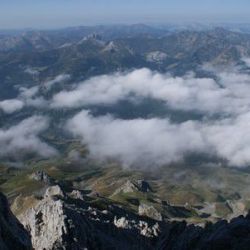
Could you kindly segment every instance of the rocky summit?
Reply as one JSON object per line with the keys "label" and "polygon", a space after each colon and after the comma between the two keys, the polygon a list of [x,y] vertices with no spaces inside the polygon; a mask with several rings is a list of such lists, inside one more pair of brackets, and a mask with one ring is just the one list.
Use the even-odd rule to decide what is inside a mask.
{"label": "rocky summit", "polygon": [[79,195],[79,191],[74,190],[68,195],[58,186],[52,186],[47,189],[43,198],[35,207],[28,210],[21,216],[21,220],[27,230],[31,235],[33,247],[38,250],[49,249],[119,249],[137,249],[138,241],[143,249],[152,249],[156,238],[160,235],[162,229],[156,221],[151,220],[127,213],[122,209],[112,206],[107,210],[101,210],[90,206],[85,203]]}
{"label": "rocky summit", "polygon": [[[161,222],[134,214],[128,213],[123,209],[111,205],[107,210],[101,210],[90,206],[79,197],[70,195],[63,191],[59,185],[48,187],[43,198],[33,207],[25,212],[20,218],[24,226],[18,221],[10,211],[6,198],[2,193],[0,196],[1,205],[0,216],[1,223],[0,228],[1,232],[0,249],[8,250],[23,249],[48,250],[63,249],[67,250],[76,249],[149,249],[184,250],[224,250],[249,249],[250,237],[250,215],[236,217],[229,222],[222,220],[214,224],[209,223],[202,227],[187,224],[186,222]],[[73,195],[80,192],[76,190],[73,190]]]}

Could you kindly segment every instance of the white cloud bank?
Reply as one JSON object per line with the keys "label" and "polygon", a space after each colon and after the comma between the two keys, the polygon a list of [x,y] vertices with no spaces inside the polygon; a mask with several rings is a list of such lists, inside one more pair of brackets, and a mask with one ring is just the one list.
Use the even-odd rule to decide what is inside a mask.
{"label": "white cloud bank", "polygon": [[189,122],[176,126],[172,124],[167,120],[157,119],[158,118],[146,120],[142,119],[127,120],[115,119],[111,116],[107,116],[95,118],[90,115],[88,111],[82,111],[69,121],[67,127],[76,136],[82,138],[83,143],[87,144],[92,155],[99,158],[116,158],[128,165],[139,163],[158,164],[163,164],[179,160],[187,150],[192,151],[200,151],[200,145],[204,144],[203,139],[197,131],[195,123]]}
{"label": "white cloud bank", "polygon": [[87,144],[93,157],[102,159],[109,158],[115,158],[127,165],[131,165],[139,163],[151,166],[164,164],[182,160],[184,156],[190,153],[204,153],[220,157],[227,161],[231,165],[242,167],[246,165],[250,164],[250,135],[249,131],[250,125],[250,112],[235,118],[226,119],[214,122],[207,122],[189,121],[178,124],[172,124],[169,120],[156,118],[150,119],[142,119],[126,120],[116,119],[111,116],[93,117],[88,111],[84,110],[67,122],[67,129],[72,132],[75,136],[82,139],[83,144]]}
{"label": "white cloud bank", "polygon": [[153,72],[148,69],[141,69],[125,74],[118,73],[113,75],[105,75],[92,78],[80,84],[74,89],[70,91],[61,91],[53,97],[52,107],[65,107],[72,108],[95,104],[101,105],[104,104],[113,104],[121,100],[126,99],[130,96],[149,97],[163,101],[172,108],[186,111],[195,110],[207,113],[218,113],[237,114],[249,110],[250,106],[250,76],[248,75],[236,72],[225,72],[218,74],[219,84],[214,80],[210,78],[195,78],[194,74],[189,74],[183,77],[173,77],[169,75]]}
{"label": "white cloud bank", "polygon": [[[62,91],[54,96],[51,105],[58,108],[62,107],[73,108],[93,104],[114,104],[119,101],[131,97],[149,97],[164,101],[170,108],[186,111],[198,110],[204,113],[208,119],[201,121],[189,121],[177,124],[167,119],[141,119],[127,120],[117,119],[111,116],[93,117],[88,111],[84,110],[68,121],[67,127],[76,137],[80,137],[83,143],[88,145],[92,156],[99,158],[116,158],[128,165],[136,164],[140,162],[159,165],[182,160],[184,156],[190,153],[203,153],[218,157],[228,162],[229,165],[243,167],[250,164],[250,76],[235,69],[231,71],[215,72],[217,76],[217,81],[210,78],[196,78],[192,73],[182,77],[176,77],[151,71],[145,68],[124,74],[120,73],[94,77],[80,84],[70,91]],[[210,114],[222,114],[225,118],[211,119]]]}
{"label": "white cloud bank", "polygon": [[49,157],[54,156],[57,154],[56,150],[44,142],[39,139],[39,134],[43,131],[47,129],[49,125],[48,119],[44,117],[40,116],[33,116],[24,120],[18,124],[7,129],[0,129],[0,157],[13,157],[21,158],[27,154],[33,153],[42,157]]}
{"label": "white cloud bank", "polygon": [[[231,165],[243,167],[250,164],[250,76],[235,70],[228,72],[216,72],[218,81],[208,78],[196,78],[192,73],[182,77],[176,77],[151,71],[147,69],[142,69],[131,72],[94,77],[80,84],[70,91],[63,91],[55,95],[51,101],[51,106],[55,108],[67,107],[72,108],[93,104],[114,104],[119,101],[131,97],[150,97],[164,102],[172,108],[187,111],[198,110],[207,115],[207,120],[201,121],[189,121],[177,124],[167,119],[141,119],[127,120],[117,119],[111,116],[93,117],[88,111],[84,110],[67,122],[67,129],[82,140],[83,144],[87,144],[93,157],[102,158],[116,158],[128,165],[136,164],[141,162],[151,165],[159,165],[176,161],[182,160],[185,155],[191,153],[204,153],[217,156],[227,161]],[[33,89],[23,89],[20,95],[27,104],[28,100],[36,100],[37,90]],[[210,114],[223,114],[224,119],[211,120]],[[36,133],[32,133],[36,139]]]}
{"label": "white cloud bank", "polygon": [[25,104],[24,103],[22,100],[14,99],[7,99],[9,100],[0,101],[0,110],[1,110],[5,113],[10,114],[20,110],[24,107]]}

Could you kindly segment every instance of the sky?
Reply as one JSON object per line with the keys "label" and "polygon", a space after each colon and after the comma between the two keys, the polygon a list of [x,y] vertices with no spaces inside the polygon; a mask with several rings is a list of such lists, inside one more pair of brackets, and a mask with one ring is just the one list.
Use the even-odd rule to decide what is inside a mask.
{"label": "sky", "polygon": [[195,22],[232,22],[243,23],[250,22],[250,0],[170,0],[92,0],[0,0],[0,29],[31,28],[49,28],[66,27],[82,25],[111,24],[122,23],[126,24],[137,23],[163,23],[176,22],[180,23]]}

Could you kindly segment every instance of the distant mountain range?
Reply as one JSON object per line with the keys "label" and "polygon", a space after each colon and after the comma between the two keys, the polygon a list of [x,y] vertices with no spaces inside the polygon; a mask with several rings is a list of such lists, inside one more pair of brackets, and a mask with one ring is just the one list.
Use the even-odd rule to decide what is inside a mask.
{"label": "distant mountain range", "polygon": [[[54,77],[60,74],[70,74],[73,80],[81,80],[96,75],[145,67],[162,72],[167,72],[176,75],[182,75],[189,71],[195,71],[202,74],[200,66],[207,63],[219,66],[241,63],[241,59],[250,55],[250,34],[230,31],[222,28],[218,28],[201,31],[190,30],[171,32],[166,29],[153,28],[145,25],[135,25],[131,26],[114,26],[78,27],[52,31],[27,31],[23,33],[0,35],[0,98],[11,97],[13,92],[15,93],[14,85],[20,84],[20,81],[28,85],[41,82]],[[33,73],[39,71],[39,76]]]}

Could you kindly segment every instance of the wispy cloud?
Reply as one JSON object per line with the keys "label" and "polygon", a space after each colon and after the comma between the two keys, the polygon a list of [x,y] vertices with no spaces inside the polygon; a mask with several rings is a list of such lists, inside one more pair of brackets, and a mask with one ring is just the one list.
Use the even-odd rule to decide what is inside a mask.
{"label": "wispy cloud", "polygon": [[27,69],[24,70],[24,72],[30,75],[35,76],[39,75],[40,72],[36,69],[29,66],[25,68]]}
{"label": "wispy cloud", "polygon": [[19,159],[24,157],[28,154],[35,154],[42,157],[49,157],[57,155],[57,151],[39,138],[39,134],[48,128],[49,124],[49,120],[45,117],[41,116],[33,116],[29,118],[22,121],[18,124],[14,126],[10,127],[6,129],[0,129],[0,157],[15,157]]}
{"label": "wispy cloud", "polygon": [[[0,101],[0,109],[5,113],[9,113],[7,114],[13,113],[17,111],[19,111],[25,107],[33,107],[40,108],[49,107],[49,105],[50,101],[45,99],[42,94],[40,86],[34,86],[29,88],[25,87],[20,87],[19,90],[19,94],[16,98],[7,100]],[[52,86],[57,83],[63,82],[70,79],[70,75],[64,74],[62,74],[57,76],[53,79],[44,83],[43,85],[45,86],[47,90],[51,89]],[[31,74],[35,74],[32,69],[28,68],[28,72],[27,73]]]}
{"label": "wispy cloud", "polygon": [[66,81],[70,79],[70,75],[68,74],[63,74],[59,75],[52,79],[48,81],[43,84],[47,89],[51,89],[52,86],[58,83],[60,83]]}

